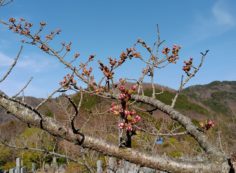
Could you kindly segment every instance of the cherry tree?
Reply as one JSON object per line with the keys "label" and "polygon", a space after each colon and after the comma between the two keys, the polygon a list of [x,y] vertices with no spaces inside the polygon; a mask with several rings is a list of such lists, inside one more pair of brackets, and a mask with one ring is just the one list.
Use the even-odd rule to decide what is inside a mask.
{"label": "cherry tree", "polygon": [[[168,47],[164,47],[164,40],[161,40],[158,25],[157,30],[158,38],[151,48],[144,40],[138,39],[133,46],[121,52],[118,58],[109,57],[107,62],[98,61],[97,67],[101,70],[102,75],[101,79],[95,80],[94,70],[90,64],[96,59],[95,55],[90,55],[85,62],[80,62],[79,66],[75,65],[80,61],[80,53],[73,50],[71,42],[64,42],[60,44],[61,48],[57,49],[53,47],[52,40],[60,35],[61,30],[55,30],[45,35],[44,30],[46,26],[46,22],[40,22],[38,27],[33,27],[32,23],[22,18],[19,19],[11,18],[7,21],[0,20],[3,27],[7,27],[12,32],[22,37],[20,49],[13,63],[5,73],[1,77],[0,82],[4,82],[17,64],[24,46],[33,46],[38,48],[44,53],[54,57],[70,71],[60,82],[59,86],[45,99],[38,105],[33,107],[25,103],[24,100],[18,97],[27,87],[30,83],[31,79],[18,93],[11,97],[4,93],[0,93],[0,105],[9,113],[28,125],[37,127],[47,132],[51,135],[75,144],[83,148],[87,148],[102,153],[102,154],[126,160],[133,163],[151,168],[168,172],[228,172],[233,171],[231,158],[208,140],[206,132],[214,126],[214,121],[210,120],[200,123],[200,127],[194,124],[189,117],[175,110],[175,105],[178,100],[179,95],[189,80],[195,76],[202,66],[208,50],[201,53],[201,61],[197,65],[192,57],[183,63],[183,74],[179,88],[174,96],[170,105],[165,104],[156,99],[156,95],[161,94],[157,92],[154,78],[157,70],[164,68],[169,65],[174,64],[179,60],[179,53],[181,49],[180,45],[175,45]],[[170,133],[166,135],[190,135],[205,152],[207,156],[201,162],[195,159],[189,160],[179,160],[155,154],[143,152],[132,148],[133,137],[140,131],[146,131],[139,125],[143,120],[139,112],[138,103],[151,106],[154,109],[148,111],[151,112],[158,110],[164,113],[181,126],[185,130],[177,133]],[[116,145],[99,138],[87,134],[77,127],[75,121],[79,118],[81,105],[85,94],[95,95],[112,101],[108,112],[117,117],[118,140]],[[39,109],[58,93],[63,95],[74,110],[69,116],[70,125],[68,126],[56,120],[41,113]],[[129,79],[125,76],[118,80],[115,73],[128,61],[134,61],[135,58],[145,64],[145,68],[141,70],[140,75],[137,79]],[[150,83],[152,90],[151,96],[145,95],[143,83],[145,79],[150,79]],[[78,104],[71,97],[71,93],[76,93],[80,96]],[[147,57],[138,51],[140,47],[144,48],[148,55]],[[0,0],[0,5],[3,6],[11,1]],[[82,87],[79,83],[83,83],[87,87]]]}

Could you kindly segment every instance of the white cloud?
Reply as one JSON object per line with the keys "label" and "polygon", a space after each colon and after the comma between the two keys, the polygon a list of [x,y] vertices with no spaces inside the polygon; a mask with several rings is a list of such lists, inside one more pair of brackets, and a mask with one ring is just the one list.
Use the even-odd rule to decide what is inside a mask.
{"label": "white cloud", "polygon": [[[23,88],[26,84],[28,79],[20,79],[16,77],[12,77],[0,84],[0,91],[4,92],[5,93],[10,96],[12,96],[14,95]],[[39,98],[43,98],[47,97],[48,92],[49,92],[45,87],[39,86],[37,84],[35,80],[37,80],[38,79],[33,79],[26,89],[24,91],[24,95],[27,96],[34,96]]]}
{"label": "white cloud", "polygon": [[[48,79],[48,76],[44,74],[49,74],[49,76],[54,73],[59,71],[60,69],[59,63],[57,63],[57,60],[47,56],[35,53],[30,53],[26,56],[22,54],[18,62],[13,71],[13,75],[11,75],[2,83],[0,83],[0,90],[5,92],[10,95],[13,95],[23,87],[31,76],[34,77],[34,78],[30,84],[25,91],[25,95],[30,95],[40,97],[46,97],[48,93],[48,90],[53,90],[54,87],[57,87],[58,83],[58,78]],[[15,56],[11,57],[4,53],[0,52],[0,78],[8,68],[13,63]]]}
{"label": "white cloud", "polygon": [[[56,66],[57,65],[45,57],[42,57],[42,56],[35,54],[31,54],[33,55],[28,56],[30,55],[20,57],[17,64],[15,68],[28,69],[32,70],[35,72],[39,72],[44,70],[48,68],[51,68]],[[13,63],[14,59],[5,54],[1,52],[0,53],[0,67],[7,67],[11,65]]]}
{"label": "white cloud", "polygon": [[10,41],[5,39],[2,39],[1,37],[0,43],[2,51],[3,50],[10,47]]}
{"label": "white cloud", "polygon": [[235,24],[236,18],[235,13],[231,8],[229,5],[229,1],[227,0],[217,0],[212,6],[207,13],[206,11],[202,11],[196,14],[195,18],[191,24],[190,31],[189,29],[190,34],[186,34],[186,38],[184,39],[187,39],[189,44],[189,40],[192,40],[191,44],[198,42],[203,41],[211,37],[216,37],[221,35],[227,32],[232,29],[234,29],[236,25]]}
{"label": "white cloud", "polygon": [[12,64],[13,60],[14,59],[12,59],[6,55],[0,52],[0,66],[4,66],[2,67],[7,66],[8,66]]}
{"label": "white cloud", "polygon": [[220,0],[218,1],[214,4],[214,5],[212,9],[212,13],[215,21],[216,23],[217,24],[223,26],[227,26],[231,27],[235,26],[235,20],[233,14],[230,13],[229,8],[226,3],[225,1]]}

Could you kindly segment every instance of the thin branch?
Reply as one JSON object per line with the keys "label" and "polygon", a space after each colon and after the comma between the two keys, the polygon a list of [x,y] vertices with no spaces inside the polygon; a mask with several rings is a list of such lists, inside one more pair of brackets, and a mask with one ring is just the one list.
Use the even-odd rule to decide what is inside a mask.
{"label": "thin branch", "polygon": [[193,78],[202,66],[206,56],[209,51],[210,50],[206,50],[205,53],[202,53],[201,51],[202,58],[201,56],[201,61],[197,68],[194,68],[194,71],[190,74],[189,74],[187,78],[183,81],[183,77],[182,75],[180,87],[179,88],[173,100],[172,101],[171,107],[174,108],[176,101],[180,93],[183,89],[186,84],[188,83],[191,78]]}
{"label": "thin branch", "polygon": [[150,70],[151,71],[150,74],[151,79],[152,91],[152,98],[156,98],[156,93],[154,81],[154,66],[152,66]]}
{"label": "thin branch", "polygon": [[53,95],[60,91],[63,87],[59,87],[59,88],[55,90],[45,99],[34,108],[37,110],[50,99],[54,96]]}
{"label": "thin branch", "polygon": [[37,115],[35,111],[24,106],[24,104],[17,101],[6,96],[7,95],[0,94],[0,105],[11,113],[16,117],[25,123],[29,123],[46,131],[50,133],[51,135],[60,137],[70,142],[78,144],[78,141],[84,140],[82,144],[79,144],[83,147],[92,149],[108,155],[116,157],[120,159],[124,159],[133,163],[160,170],[172,172],[179,172],[186,173],[199,171],[204,172],[228,172],[229,168],[228,161],[223,154],[208,142],[206,138],[202,133],[198,132],[189,119],[176,111],[172,110],[168,105],[163,106],[159,101],[155,100],[155,101],[148,97],[148,101],[145,97],[136,96],[136,99],[141,101],[142,100],[148,103],[154,103],[154,105],[162,109],[166,113],[171,116],[175,116],[175,119],[181,122],[183,126],[185,126],[187,131],[197,139],[202,147],[215,157],[213,158],[219,161],[218,162],[212,161],[203,161],[205,162],[197,161],[192,162],[190,161],[179,161],[173,160],[167,157],[162,157],[157,155],[153,156],[143,153],[137,151],[133,149],[120,148],[114,145],[106,143],[105,141],[86,135],[83,137],[74,133],[74,132],[61,124],[57,121],[45,116],[41,114],[41,117],[45,120],[42,121],[43,125],[41,125],[41,118]]}
{"label": "thin branch", "polygon": [[77,129],[75,126],[75,120],[78,115],[80,107],[81,107],[82,102],[83,98],[83,93],[81,89],[80,95],[81,97],[80,96],[80,101],[77,107],[76,104],[74,102],[69,96],[65,95],[65,96],[69,101],[72,105],[75,111],[75,113],[72,117],[70,121],[71,122],[71,126],[73,133],[78,134],[82,136],[82,140],[78,141],[78,142],[82,144],[84,139],[84,135],[78,131],[80,131],[80,129]]}
{"label": "thin branch", "polygon": [[28,86],[32,80],[33,78],[32,76],[29,80],[20,91],[13,96],[11,97],[15,98],[19,96],[17,95],[20,95],[20,93],[24,92],[24,91]]}
{"label": "thin branch", "polygon": [[184,86],[183,81],[184,76],[182,74],[181,79],[180,86],[175,96],[172,101],[171,107],[174,108],[176,102],[178,97]]}
{"label": "thin branch", "polygon": [[154,136],[177,136],[186,135],[189,133],[187,131],[172,133],[174,132],[166,133],[158,133],[150,132],[144,129],[137,126],[134,126],[138,128],[136,129],[140,129],[139,130]]}
{"label": "thin branch", "polygon": [[71,161],[78,163],[78,160],[72,158],[62,154],[52,151],[50,151],[46,149],[35,148],[26,146],[22,147],[16,146],[17,145],[12,145],[4,141],[0,140],[0,144],[1,142],[4,146],[18,150],[26,150],[40,152],[44,153],[58,157],[63,158],[65,158]]}
{"label": "thin branch", "polygon": [[1,80],[0,78],[0,83],[4,81],[8,76],[11,72],[15,66],[18,60],[23,49],[23,46],[21,46],[16,58],[15,57],[14,61],[6,73],[2,78]]}
{"label": "thin branch", "polygon": [[22,147],[17,147],[19,146],[9,144],[2,140],[0,140],[0,143],[5,146],[9,148],[11,148],[17,150],[25,150],[37,152],[46,153],[47,155],[51,155],[61,158],[66,158],[64,159],[69,160],[78,164],[85,166],[87,170],[91,173],[94,173],[95,172],[92,167],[90,167],[86,160],[85,155],[84,157],[84,153],[82,156],[83,158],[83,162],[78,161],[78,160],[68,156],[66,153],[66,155],[62,154],[52,151],[50,151],[46,149],[35,148],[26,146]]}
{"label": "thin branch", "polygon": [[82,156],[82,158],[85,166],[90,172],[91,173],[95,173],[94,169],[93,169],[87,161],[84,153]]}

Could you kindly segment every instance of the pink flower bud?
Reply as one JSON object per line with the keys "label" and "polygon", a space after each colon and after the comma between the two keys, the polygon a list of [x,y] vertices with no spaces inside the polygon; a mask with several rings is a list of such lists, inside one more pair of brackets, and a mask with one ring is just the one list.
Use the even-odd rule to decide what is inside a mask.
{"label": "pink flower bud", "polygon": [[125,91],[125,86],[124,85],[120,85],[119,88],[119,89],[121,92]]}
{"label": "pink flower bud", "polygon": [[137,89],[137,85],[134,85],[130,88],[134,91]]}
{"label": "pink flower bud", "polygon": [[136,122],[139,122],[141,119],[142,118],[138,115],[136,115],[135,118]]}
{"label": "pink flower bud", "polygon": [[121,100],[125,99],[126,95],[122,93],[121,93],[118,98]]}
{"label": "pink flower bud", "polygon": [[214,127],[215,124],[213,120],[208,120],[208,125],[212,127]]}
{"label": "pink flower bud", "polygon": [[120,108],[121,110],[120,106],[116,105],[113,103],[112,104],[110,109],[110,113],[111,112],[116,115],[119,115],[120,113]]}
{"label": "pink flower bud", "polygon": [[130,111],[126,110],[125,109],[125,114],[126,116],[130,115]]}
{"label": "pink flower bud", "polygon": [[123,123],[119,123],[118,126],[120,129],[124,129],[125,124]]}
{"label": "pink flower bud", "polygon": [[130,115],[132,115],[136,114],[136,111],[132,110],[131,112],[130,110]]}
{"label": "pink flower bud", "polygon": [[132,131],[132,125],[130,124],[128,124],[126,128],[127,131]]}

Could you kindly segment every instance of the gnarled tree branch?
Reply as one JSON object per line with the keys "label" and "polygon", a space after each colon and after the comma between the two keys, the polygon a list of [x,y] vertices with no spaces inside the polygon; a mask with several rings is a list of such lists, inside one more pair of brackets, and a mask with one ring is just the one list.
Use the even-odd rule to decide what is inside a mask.
{"label": "gnarled tree branch", "polygon": [[[139,152],[133,149],[121,148],[111,144],[105,142],[105,141],[84,134],[84,140],[81,146],[87,148],[100,152],[104,154],[116,157],[120,159],[124,159],[133,163],[152,168],[159,170],[163,170],[169,172],[179,172],[183,173],[196,172],[229,172],[229,166],[227,160],[207,161],[179,161],[171,159],[166,157],[162,157],[157,155],[154,156]],[[62,138],[72,143],[76,143],[82,139],[83,137],[77,134],[74,134],[72,130],[64,126],[60,123],[52,118],[46,117],[44,115],[38,116],[38,114],[35,110],[25,106],[25,105],[14,99],[10,98],[3,94],[0,94],[0,105],[9,112],[19,119],[24,122],[43,129],[52,135]],[[193,127],[192,126],[189,119],[185,117],[181,114],[171,109],[169,110],[170,106],[167,106],[162,103],[158,101],[154,102],[151,98],[135,96],[133,98],[140,101],[144,101],[147,103],[153,104],[172,116],[175,119],[180,121],[192,135],[195,135],[208,152],[223,158],[222,153],[213,147],[208,148],[210,147],[204,136]]]}

